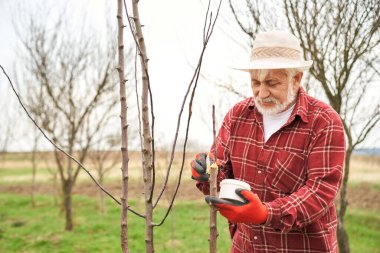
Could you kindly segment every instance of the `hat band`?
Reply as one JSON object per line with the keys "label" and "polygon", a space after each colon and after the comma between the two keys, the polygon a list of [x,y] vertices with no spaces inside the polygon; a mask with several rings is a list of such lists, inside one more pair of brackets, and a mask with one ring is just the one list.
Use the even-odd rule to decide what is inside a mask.
{"label": "hat band", "polygon": [[251,60],[263,58],[272,58],[276,57],[281,58],[288,58],[298,60],[302,59],[301,58],[301,54],[299,50],[289,48],[279,47],[260,47],[252,50],[251,55]]}

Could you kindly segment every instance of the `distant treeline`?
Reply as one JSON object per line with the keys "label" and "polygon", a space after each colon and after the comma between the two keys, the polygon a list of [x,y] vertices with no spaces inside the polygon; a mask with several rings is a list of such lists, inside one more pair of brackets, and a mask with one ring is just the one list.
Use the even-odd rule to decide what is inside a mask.
{"label": "distant treeline", "polygon": [[361,149],[357,149],[352,153],[356,154],[371,155],[380,155],[380,148],[362,148]]}

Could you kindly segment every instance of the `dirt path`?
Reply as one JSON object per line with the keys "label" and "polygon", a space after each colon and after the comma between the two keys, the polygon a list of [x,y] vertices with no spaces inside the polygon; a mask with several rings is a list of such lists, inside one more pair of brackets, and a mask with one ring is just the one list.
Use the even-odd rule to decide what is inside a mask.
{"label": "dirt path", "polygon": [[[380,210],[380,190],[363,183],[354,187],[350,187],[348,190],[348,197],[349,207],[363,209]],[[193,182],[186,182],[182,183],[179,191],[177,201],[186,200],[194,200],[201,201],[203,200],[203,196],[195,187]],[[94,197],[100,193],[98,189],[93,183],[82,183],[75,186],[74,190],[74,194]],[[0,186],[0,193],[13,193],[27,195],[31,193],[31,185],[24,185]],[[51,185],[45,184],[41,184],[37,186],[36,191],[39,194],[58,194],[57,189]],[[143,196],[141,187],[136,184],[130,184],[130,198],[138,198]],[[120,196],[120,186],[115,183],[105,185],[106,189],[110,192],[117,198]],[[168,194],[163,195],[163,200],[169,200],[173,191],[169,186]],[[158,186],[156,192],[158,192]]]}

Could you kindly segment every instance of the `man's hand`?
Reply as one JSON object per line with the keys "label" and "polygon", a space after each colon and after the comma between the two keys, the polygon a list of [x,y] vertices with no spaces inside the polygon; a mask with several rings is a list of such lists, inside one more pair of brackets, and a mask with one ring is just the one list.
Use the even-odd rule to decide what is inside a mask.
{"label": "man's hand", "polygon": [[191,161],[190,165],[191,167],[192,178],[195,180],[202,182],[208,182],[209,180],[209,176],[210,176],[207,172],[207,154],[205,153],[198,153],[197,155],[196,153],[195,159]]}
{"label": "man's hand", "polygon": [[236,189],[236,193],[243,198],[246,202],[240,202],[222,199],[215,197],[206,196],[206,202],[213,205],[218,208],[220,214],[226,218],[230,221],[236,223],[247,223],[260,224],[264,223],[267,219],[268,213],[267,207],[263,204],[256,194],[250,191],[242,189]]}

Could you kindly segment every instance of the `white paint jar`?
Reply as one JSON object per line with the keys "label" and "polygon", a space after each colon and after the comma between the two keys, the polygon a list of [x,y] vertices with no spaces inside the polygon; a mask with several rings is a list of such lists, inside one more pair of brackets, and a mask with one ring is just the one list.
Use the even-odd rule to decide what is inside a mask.
{"label": "white paint jar", "polygon": [[239,180],[231,179],[225,179],[220,182],[220,189],[219,198],[224,199],[237,201],[241,202],[245,202],[244,201],[240,196],[236,194],[235,190],[241,188],[239,189],[243,189],[251,191],[250,185],[247,183]]}

